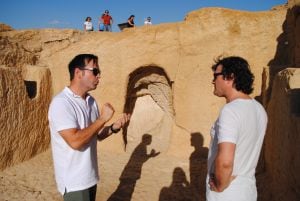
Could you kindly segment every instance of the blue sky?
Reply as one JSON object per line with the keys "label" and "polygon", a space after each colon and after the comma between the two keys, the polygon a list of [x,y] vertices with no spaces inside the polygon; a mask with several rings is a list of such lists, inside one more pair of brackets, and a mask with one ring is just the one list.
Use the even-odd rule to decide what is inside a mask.
{"label": "blue sky", "polygon": [[270,10],[273,6],[278,5],[285,4],[288,0],[150,0],[146,1],[142,0],[130,0],[126,1],[122,0],[0,0],[1,4],[0,17],[0,22],[10,25],[15,29],[29,29],[52,28],[62,28],[83,29],[83,22],[87,16],[91,16],[93,24],[97,26],[98,19],[105,9],[108,9],[114,20],[113,31],[118,31],[117,24],[125,22],[131,13],[135,15],[135,24],[139,26],[143,25],[144,20],[147,16],[151,16],[154,24],[182,21],[188,12],[205,7],[221,7],[235,9],[239,10],[256,11]]}

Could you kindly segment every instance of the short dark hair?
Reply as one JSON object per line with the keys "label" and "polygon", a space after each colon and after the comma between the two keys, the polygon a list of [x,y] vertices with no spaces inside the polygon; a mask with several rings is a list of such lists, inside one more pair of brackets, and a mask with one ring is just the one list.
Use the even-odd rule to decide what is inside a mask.
{"label": "short dark hair", "polygon": [[241,91],[246,94],[251,94],[253,90],[253,86],[254,76],[250,69],[250,67],[247,61],[243,58],[236,56],[231,56],[229,57],[224,57],[226,58],[219,57],[215,60],[215,64],[212,66],[212,70],[215,71],[217,67],[217,66],[221,65],[222,67],[222,73],[225,79],[234,79],[234,86],[236,90]]}
{"label": "short dark hair", "polygon": [[70,80],[73,80],[74,76],[75,69],[78,68],[84,68],[92,59],[98,66],[98,57],[96,55],[90,54],[80,54],[76,56],[70,61],[70,62],[68,66],[70,76]]}

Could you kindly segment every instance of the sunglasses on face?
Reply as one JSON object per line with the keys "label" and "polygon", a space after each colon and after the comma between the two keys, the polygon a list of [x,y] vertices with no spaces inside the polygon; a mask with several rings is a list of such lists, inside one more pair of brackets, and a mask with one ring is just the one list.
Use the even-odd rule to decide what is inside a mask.
{"label": "sunglasses on face", "polygon": [[219,73],[213,73],[213,77],[214,77],[213,81],[215,81],[219,75],[223,75],[223,73],[221,72],[217,72]]}
{"label": "sunglasses on face", "polygon": [[97,76],[99,74],[100,76],[101,72],[99,68],[81,68],[81,70],[87,70],[92,71],[94,76]]}

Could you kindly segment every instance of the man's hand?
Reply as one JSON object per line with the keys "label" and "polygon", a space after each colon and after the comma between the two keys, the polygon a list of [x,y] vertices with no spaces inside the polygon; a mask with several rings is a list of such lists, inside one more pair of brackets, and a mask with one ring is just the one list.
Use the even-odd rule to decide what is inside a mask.
{"label": "man's hand", "polygon": [[101,111],[100,115],[100,119],[104,121],[105,122],[109,121],[112,117],[115,111],[114,110],[114,109],[111,104],[107,103],[105,103],[102,108]]}
{"label": "man's hand", "polygon": [[116,121],[114,122],[112,126],[114,130],[118,130],[124,127],[126,124],[127,123],[129,122],[130,118],[131,115],[126,113],[123,113],[121,117]]}
{"label": "man's hand", "polygon": [[98,136],[98,140],[103,140],[108,137],[113,133],[117,133],[121,128],[127,124],[130,119],[130,114],[128,114],[124,113],[117,121],[110,126],[107,126],[99,132]]}
{"label": "man's hand", "polygon": [[[222,189],[218,188],[216,179],[214,174],[211,174],[209,178],[209,183],[208,181],[210,188],[211,191],[220,192],[222,192],[226,189]],[[235,176],[231,176],[230,179],[230,181],[228,185],[237,177]]]}
{"label": "man's hand", "polygon": [[216,183],[214,174],[211,174],[209,177],[209,183],[208,181],[210,188],[211,191],[215,191],[218,192],[216,187]]}

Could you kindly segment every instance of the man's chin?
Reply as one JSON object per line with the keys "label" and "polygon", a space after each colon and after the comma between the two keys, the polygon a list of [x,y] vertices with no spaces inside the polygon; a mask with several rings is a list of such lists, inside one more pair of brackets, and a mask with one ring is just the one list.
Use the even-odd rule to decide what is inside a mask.
{"label": "man's chin", "polygon": [[220,93],[219,95],[215,90],[213,93],[213,94],[218,97],[221,97]]}
{"label": "man's chin", "polygon": [[92,88],[91,86],[91,90],[95,90],[97,88],[97,84],[95,84]]}

